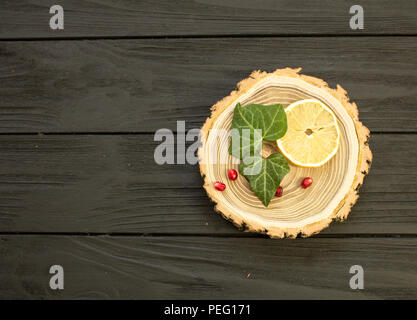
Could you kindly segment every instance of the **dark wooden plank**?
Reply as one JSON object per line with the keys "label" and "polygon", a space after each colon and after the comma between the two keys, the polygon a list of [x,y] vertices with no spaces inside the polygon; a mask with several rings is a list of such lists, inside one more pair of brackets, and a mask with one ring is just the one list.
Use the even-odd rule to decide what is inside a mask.
{"label": "dark wooden plank", "polygon": [[[0,137],[0,232],[77,232],[124,233],[243,234],[215,212],[203,189],[198,167],[189,165],[157,165],[153,159],[154,149],[158,142],[153,142],[153,135],[82,135],[4,136]],[[345,223],[333,223],[331,227],[323,232],[329,234],[358,234],[362,233],[383,234],[390,233],[417,234],[417,192],[415,186],[417,179],[416,145],[417,135],[413,134],[396,135],[382,134],[372,136],[371,145],[374,156],[374,163],[361,191],[361,198]]]}
{"label": "dark wooden plank", "polygon": [[[0,298],[82,299],[86,298],[113,299],[270,299],[417,299],[417,239],[376,238],[280,240],[196,237],[140,237],[134,238],[126,237],[0,236],[0,256],[2,261],[0,269]],[[62,265],[64,269],[64,291],[54,291],[49,288],[49,267],[56,264]],[[351,290],[349,284],[350,277],[349,270],[352,265],[361,265],[364,269],[364,290]]]}
{"label": "dark wooden plank", "polygon": [[234,89],[236,83],[247,76],[255,69],[272,70],[285,67],[304,67],[304,73],[325,79],[333,88],[339,82],[359,106],[361,120],[373,131],[417,131],[417,42],[415,38],[401,37],[349,38],[293,38],[146,40],[14,42],[0,43],[1,74],[0,99],[0,132],[100,132],[104,131],[151,132],[164,127],[175,129],[177,120],[186,120],[188,128],[200,127],[210,113],[209,107]]}
{"label": "dark wooden plank", "polygon": [[368,0],[362,4],[365,14],[364,30],[351,30],[349,26],[350,15],[349,10],[354,3],[343,1],[297,0],[290,1],[280,0],[266,0],[259,2],[248,0],[215,0],[193,1],[189,0],[179,1],[162,0],[158,1],[99,0],[93,1],[71,0],[62,0],[58,2],[65,9],[65,21],[64,30],[51,30],[49,26],[50,17],[49,8],[54,4],[46,0],[2,1],[0,5],[0,38],[73,37],[144,36],[179,35],[211,35],[266,34],[270,35],[295,34],[405,34],[416,34],[417,24],[417,7],[415,1],[403,0],[396,1],[382,0]]}

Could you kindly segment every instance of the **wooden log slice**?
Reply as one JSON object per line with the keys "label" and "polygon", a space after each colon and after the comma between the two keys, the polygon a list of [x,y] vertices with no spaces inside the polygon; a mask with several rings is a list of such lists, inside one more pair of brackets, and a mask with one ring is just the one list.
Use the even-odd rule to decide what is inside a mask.
{"label": "wooden log slice", "polygon": [[[358,191],[371,165],[372,154],[368,145],[369,131],[358,119],[358,110],[356,104],[350,102],[345,90],[338,85],[336,90],[329,88],[326,82],[320,79],[300,74],[301,68],[295,69],[286,68],[270,73],[255,71],[246,79],[239,83],[236,90],[213,106],[211,116],[206,121],[201,130],[201,145],[199,149],[200,171],[204,179],[204,187],[208,195],[216,204],[215,209],[232,222],[248,231],[253,231],[267,234],[271,237],[295,237],[299,234],[309,236],[328,226],[333,219],[343,220],[347,217],[353,205],[358,198]],[[239,102],[243,105],[255,103],[269,105],[280,103],[285,107],[296,101],[313,97],[321,101],[332,109],[338,120],[341,133],[341,139],[338,152],[329,162],[318,168],[304,168],[290,165],[291,170],[281,182],[284,192],[282,197],[274,197],[266,208],[252,191],[246,178],[240,175],[237,180],[232,181],[227,178],[227,171],[231,168],[239,169],[238,160],[230,155],[228,151],[230,140],[228,133],[231,125],[235,105]],[[301,179],[308,176],[313,177],[314,185],[306,190],[300,187]],[[278,151],[274,144],[265,144],[262,155],[267,156]],[[213,184],[216,180],[226,184],[226,190],[222,192],[215,190]]]}

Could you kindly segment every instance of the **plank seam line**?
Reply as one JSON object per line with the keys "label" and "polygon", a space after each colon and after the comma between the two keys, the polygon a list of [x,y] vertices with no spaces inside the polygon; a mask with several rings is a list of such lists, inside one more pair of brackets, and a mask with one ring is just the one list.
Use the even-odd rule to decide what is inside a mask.
{"label": "plank seam line", "polygon": [[[152,135],[156,132],[152,131],[137,132],[135,131],[108,131],[110,132],[96,131],[98,132],[93,131],[89,132],[90,131],[84,131],[82,132],[0,132],[1,137],[2,136],[25,135],[35,136],[58,135]],[[175,130],[173,133],[176,134]]]}
{"label": "plank seam line", "polygon": [[[89,132],[90,131],[84,131],[80,132],[0,132],[0,136],[22,136],[26,135],[31,136],[36,136],[59,135],[153,135],[156,131],[145,131],[141,132],[137,131],[124,131],[104,132],[96,131],[98,132],[93,131]],[[386,134],[401,135],[416,135],[417,131],[371,131],[371,135],[382,135]],[[172,130],[173,135],[179,133],[176,131]],[[186,130],[185,134],[186,133],[190,130]]]}
{"label": "plank seam line", "polygon": [[155,35],[133,36],[72,36],[64,37],[66,36],[58,37],[28,37],[6,38],[0,38],[0,41],[4,42],[9,41],[11,42],[16,41],[63,41],[104,40],[151,40],[182,39],[219,39],[242,38],[303,38],[336,38],[351,37],[349,38],[358,37],[417,37],[417,33],[386,33],[382,34],[378,33],[368,33],[346,34],[332,34],[327,34],[226,34],[212,35],[208,34],[194,35],[190,34],[178,35]]}
{"label": "plank seam line", "polygon": [[[113,232],[109,233],[95,232],[88,233],[84,232],[0,232],[0,237],[5,236],[48,236],[67,237],[71,236],[82,237],[118,237],[123,238],[127,237],[138,238],[181,237],[196,237],[219,238],[252,238],[269,239],[269,237],[265,235],[251,233],[233,234],[225,233],[215,234],[193,233],[133,233]],[[417,238],[417,234],[385,233],[387,234],[370,234],[366,233],[358,234],[347,234],[342,233],[338,234],[318,234],[309,238],[325,239],[338,238]]]}

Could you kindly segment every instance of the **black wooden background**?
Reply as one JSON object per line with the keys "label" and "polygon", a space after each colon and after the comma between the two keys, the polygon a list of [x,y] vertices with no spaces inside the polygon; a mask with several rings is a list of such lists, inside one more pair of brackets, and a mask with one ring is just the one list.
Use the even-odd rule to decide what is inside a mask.
{"label": "black wooden background", "polygon": [[[12,0],[0,2],[0,298],[72,299],[77,298],[179,299],[184,298],[349,298],[417,298],[417,24],[417,2],[413,0],[389,0],[361,1],[365,14],[365,30],[350,30],[349,25],[351,1],[238,0],[154,1],[113,0],[80,1]],[[216,213],[202,188],[198,167],[189,165],[156,165],[153,159],[154,148],[153,133],[160,128],[176,129],[176,120],[185,120],[188,128],[198,128],[210,113],[209,107],[232,90],[236,83],[255,69],[272,71],[277,68],[302,66],[305,74],[323,78],[333,87],[340,83],[359,106],[360,118],[370,129],[374,161],[357,203],[346,222],[335,223],[318,235],[308,239],[274,240],[238,230]],[[61,264],[65,272],[65,290],[55,292],[49,288],[49,266]],[[49,6],[61,4],[65,11],[65,30],[49,29]],[[357,263],[365,269],[365,290],[351,290],[349,268]]]}

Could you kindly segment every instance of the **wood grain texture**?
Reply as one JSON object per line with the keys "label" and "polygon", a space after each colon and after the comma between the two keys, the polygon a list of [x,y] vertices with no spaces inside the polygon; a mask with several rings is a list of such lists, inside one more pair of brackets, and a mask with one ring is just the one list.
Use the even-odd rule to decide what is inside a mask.
{"label": "wood grain texture", "polygon": [[[202,137],[202,147],[198,150],[201,174],[204,178],[204,187],[210,199],[216,203],[215,210],[237,225],[246,225],[249,230],[280,238],[289,237],[295,238],[299,234],[310,236],[328,227],[333,220],[345,220],[359,197],[359,188],[363,183],[364,177],[369,171],[372,160],[372,154],[368,142],[371,133],[359,120],[359,113],[356,105],[350,102],[346,91],[340,86],[335,89],[330,89],[327,83],[321,79],[300,74],[300,69],[285,68],[276,70],[271,73],[255,71],[247,78],[239,82],[237,89],[211,107],[212,113],[201,129]],[[294,102],[311,98],[318,99],[332,109],[338,122],[340,134],[340,144],[338,152],[332,160],[319,168],[302,168],[289,164],[290,171],[281,182],[280,186],[286,190],[282,197],[273,199],[267,207],[256,197],[246,179],[241,177],[231,184],[227,184],[226,190],[220,193],[212,187],[216,181],[227,181],[227,170],[233,167],[238,170],[238,165],[233,165],[233,158],[229,153],[229,137],[225,132],[229,131],[234,117],[234,109],[237,101],[244,106],[254,103],[266,105],[281,104],[288,110]],[[311,177],[315,182],[316,187],[310,189],[308,193],[301,191],[300,182],[306,177]],[[291,125],[289,121],[288,126],[290,131]],[[279,153],[277,148],[273,153]],[[226,154],[226,159],[221,159]],[[215,161],[213,155],[217,155]]]}
{"label": "wood grain texture", "polygon": [[0,38],[75,37],[141,36],[188,35],[233,35],[248,34],[252,35],[309,34],[416,34],[417,20],[417,7],[415,1],[400,0],[394,2],[386,0],[369,0],[362,4],[365,12],[364,30],[351,30],[349,26],[350,17],[349,8],[354,4],[345,1],[295,0],[291,1],[281,0],[264,0],[255,2],[250,0],[205,0],[193,1],[189,0],[175,1],[166,0],[158,1],[100,0],[91,1],[75,0],[62,0],[58,3],[65,9],[65,21],[64,30],[50,30],[49,25],[49,9],[52,3],[46,0],[22,0],[18,1],[2,1],[0,5]]}
{"label": "wood grain texture", "polygon": [[[153,159],[154,149],[160,142],[153,142],[153,135],[17,135],[13,136],[1,135],[0,143],[0,232],[47,232],[154,233],[187,234],[221,234],[244,235],[214,211],[203,189],[198,166],[184,165],[157,165]],[[345,222],[332,224],[330,228],[323,231],[324,234],[417,234],[417,194],[415,186],[417,167],[416,134],[379,134],[371,136],[370,144],[374,155],[372,169],[360,193],[360,199]]]}
{"label": "wood grain texture", "polygon": [[[383,298],[398,299],[417,299],[417,238],[375,238],[282,240],[194,237],[107,237],[1,236],[0,298],[51,299],[82,299],[86,298],[105,299],[231,299],[379,299]],[[53,291],[49,289],[49,267],[55,264],[63,265],[65,275],[65,286],[63,291]],[[351,290],[349,286],[349,267],[358,264],[364,268],[364,290]]]}
{"label": "wood grain texture", "polygon": [[238,81],[248,76],[252,70],[261,69],[269,71],[284,67],[304,67],[302,72],[326,80],[333,89],[338,83],[349,92],[351,100],[357,103],[362,121],[372,131],[394,132],[398,131],[417,132],[417,62],[417,43],[413,37],[350,37],[334,38],[296,37],[291,38],[185,39],[72,41],[0,42],[1,77],[0,96],[0,132],[151,132],[164,127],[175,129],[177,120],[185,120],[188,128],[199,128],[210,113],[209,107],[232,91]]}

